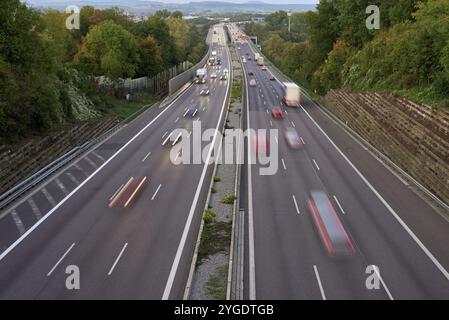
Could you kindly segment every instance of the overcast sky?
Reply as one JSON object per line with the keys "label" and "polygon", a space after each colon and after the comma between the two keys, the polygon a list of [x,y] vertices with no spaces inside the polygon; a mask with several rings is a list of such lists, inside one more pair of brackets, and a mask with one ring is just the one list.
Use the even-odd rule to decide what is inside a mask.
{"label": "overcast sky", "polygon": [[[226,2],[243,3],[251,1],[261,1],[266,3],[279,4],[317,4],[320,0],[152,0],[155,1],[169,3],[184,3],[202,1],[221,1]],[[51,2],[71,2],[68,0],[20,0],[23,2],[35,3],[44,2],[48,3]],[[91,2],[96,2],[100,3],[108,0],[88,0]],[[153,1],[151,0],[139,0],[142,1]]]}

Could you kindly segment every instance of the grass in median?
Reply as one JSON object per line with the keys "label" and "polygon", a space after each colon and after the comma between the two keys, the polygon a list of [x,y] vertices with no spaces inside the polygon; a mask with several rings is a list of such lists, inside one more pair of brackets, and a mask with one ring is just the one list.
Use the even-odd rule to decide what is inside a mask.
{"label": "grass in median", "polygon": [[219,300],[225,300],[226,298],[227,283],[228,269],[228,265],[225,265],[218,268],[214,274],[210,276],[206,284],[207,293],[213,298]]}
{"label": "grass in median", "polygon": [[230,194],[225,196],[220,200],[221,203],[226,204],[233,204],[234,202],[237,198],[234,194]]}
{"label": "grass in median", "polygon": [[213,220],[204,224],[200,245],[198,251],[198,265],[202,263],[203,259],[211,255],[222,252],[224,253],[228,251],[230,246],[231,238],[232,222],[215,221]]}
{"label": "grass in median", "polygon": [[240,100],[242,96],[242,78],[240,77],[234,77],[233,82],[231,93],[231,104],[232,104],[237,101],[241,101]]}

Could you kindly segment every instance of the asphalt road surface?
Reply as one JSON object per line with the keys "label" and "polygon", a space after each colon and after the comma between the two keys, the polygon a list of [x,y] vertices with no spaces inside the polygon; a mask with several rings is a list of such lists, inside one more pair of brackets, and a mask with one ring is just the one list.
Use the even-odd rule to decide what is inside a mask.
{"label": "asphalt road surface", "polygon": [[[151,108],[77,163],[69,167],[43,188],[39,189],[14,209],[3,214],[0,223],[2,252],[0,256],[0,299],[163,299],[182,298],[189,271],[213,166],[204,164],[174,165],[170,159],[170,147],[161,145],[175,128],[186,128],[191,130],[193,121],[200,120],[202,128],[222,128],[230,82],[209,77],[214,67],[209,67],[207,84],[210,88],[210,96],[199,96],[202,84],[193,84],[173,102],[164,108]],[[220,69],[213,70],[220,76],[225,68],[229,68],[229,55],[222,26],[217,26],[212,42],[222,60]],[[80,270],[80,290],[67,290],[66,283],[68,275],[66,268],[72,265]],[[199,108],[195,117],[184,117],[186,107],[194,103]]]}
{"label": "asphalt road surface", "polygon": [[[248,104],[244,122],[254,129],[279,129],[279,137],[275,142],[279,151],[279,167],[275,175],[259,175],[260,165],[244,166],[244,202],[248,218],[246,261],[246,298],[256,299],[449,299],[449,249],[449,223],[421,199],[402,181],[396,177],[303,95],[300,108],[287,107],[282,104],[283,91],[282,84],[278,79],[270,80],[271,70],[263,71],[254,61],[254,52],[246,41],[238,44],[241,57],[252,56],[252,60],[243,64],[246,80],[256,79],[256,87],[248,87]],[[336,259],[329,256],[324,247],[307,204],[308,195],[311,190],[325,191],[356,248],[355,255],[342,259]],[[305,144],[301,150],[290,149],[283,135],[287,128],[295,128]],[[274,119],[271,114],[272,107],[281,107],[285,114],[285,119]],[[246,154],[253,152],[255,146],[250,141]],[[378,272],[374,271],[371,265],[378,266]]]}

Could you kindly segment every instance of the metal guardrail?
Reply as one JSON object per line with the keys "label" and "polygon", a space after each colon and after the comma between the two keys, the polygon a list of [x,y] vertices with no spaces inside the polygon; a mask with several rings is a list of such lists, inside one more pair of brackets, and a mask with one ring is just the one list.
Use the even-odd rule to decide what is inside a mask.
{"label": "metal guardrail", "polygon": [[[98,137],[91,139],[80,146],[74,148],[24,180],[17,184],[12,188],[0,195],[0,210],[2,210],[29,191],[31,189],[43,181],[76,158],[84,153],[97,143],[105,139],[120,128],[122,123],[127,123],[129,119],[133,119],[134,113],[126,119],[116,125]],[[169,80],[172,80],[195,68],[194,66],[179,75]],[[211,49],[209,45],[209,49],[205,56],[199,64],[209,56]],[[211,33],[209,32],[206,41],[206,43],[210,44]],[[135,112],[136,114],[140,112],[145,106]]]}
{"label": "metal guardrail", "polygon": [[31,189],[43,181],[76,158],[84,153],[97,143],[104,140],[119,129],[122,125],[118,124],[116,125],[99,136],[89,140],[83,144],[72,149],[46,166],[13,187],[6,192],[0,195],[0,210],[3,209],[26,193]]}

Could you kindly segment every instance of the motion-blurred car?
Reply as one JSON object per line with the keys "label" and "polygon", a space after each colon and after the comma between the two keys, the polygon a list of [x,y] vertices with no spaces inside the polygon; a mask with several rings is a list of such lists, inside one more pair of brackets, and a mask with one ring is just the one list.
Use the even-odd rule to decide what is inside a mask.
{"label": "motion-blurred car", "polygon": [[256,80],[255,79],[251,79],[249,83],[249,86],[254,87],[256,86]]}
{"label": "motion-blurred car", "polygon": [[198,112],[198,109],[196,105],[190,105],[186,110],[184,114],[184,117],[195,117]]}
{"label": "motion-blurred car", "polygon": [[336,257],[341,257],[353,255],[355,252],[355,247],[346,231],[326,193],[322,191],[315,190],[310,192],[308,203],[313,219],[323,243],[329,255]]}
{"label": "motion-blurred car", "polygon": [[164,140],[163,139],[162,146],[168,145],[173,146],[182,140],[182,132],[178,129],[174,129]]}
{"label": "motion-blurred car", "polygon": [[200,95],[205,96],[203,95],[208,95],[210,94],[210,90],[208,86],[205,86],[201,89],[200,94]]}
{"label": "motion-blurred car", "polygon": [[271,111],[272,117],[278,119],[276,118],[283,119],[284,119],[284,113],[280,107],[274,107]]}
{"label": "motion-blurred car", "polygon": [[254,151],[256,155],[258,154],[266,156],[268,156],[269,150],[268,140],[265,134],[261,133],[257,133],[259,134],[253,136],[254,150]]}
{"label": "motion-blurred car", "polygon": [[290,127],[286,129],[285,134],[285,138],[287,142],[288,145],[292,148],[296,149],[302,147],[302,141],[299,136],[295,128]]}
{"label": "motion-blurred car", "polygon": [[214,79],[217,78],[217,74],[214,72],[212,72],[210,76],[213,80]]}
{"label": "motion-blurred car", "polygon": [[226,74],[224,74],[220,76],[220,80],[227,80],[227,78]]}

